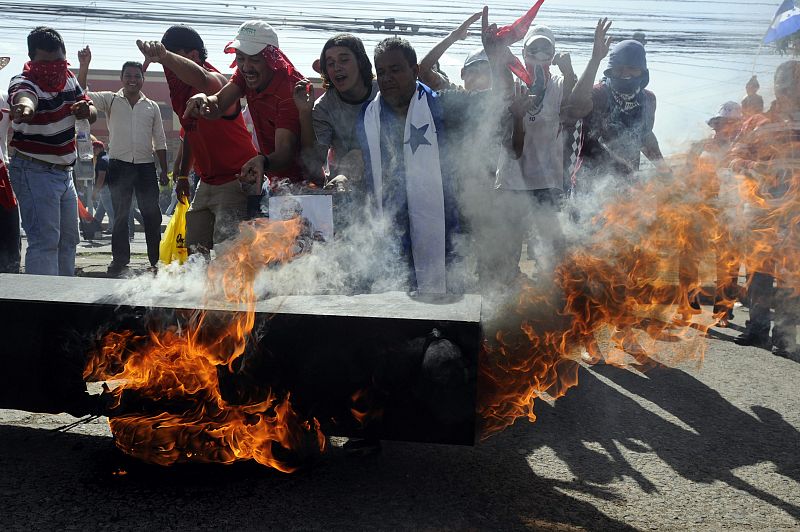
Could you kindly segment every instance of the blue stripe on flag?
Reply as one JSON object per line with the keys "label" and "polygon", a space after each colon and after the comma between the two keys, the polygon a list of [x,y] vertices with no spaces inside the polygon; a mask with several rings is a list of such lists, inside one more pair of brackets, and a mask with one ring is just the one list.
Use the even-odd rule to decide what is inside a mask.
{"label": "blue stripe on flag", "polygon": [[774,42],[790,35],[800,30],[800,10],[795,5],[794,0],[785,0],[779,8],[768,31],[763,40],[764,44],[768,44]]}

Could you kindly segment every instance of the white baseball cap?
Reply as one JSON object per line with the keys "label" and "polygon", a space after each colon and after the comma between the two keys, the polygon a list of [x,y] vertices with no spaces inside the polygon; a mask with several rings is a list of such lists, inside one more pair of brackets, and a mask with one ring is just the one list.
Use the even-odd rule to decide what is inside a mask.
{"label": "white baseball cap", "polygon": [[277,34],[269,24],[260,20],[250,20],[239,26],[235,40],[225,46],[224,53],[233,53],[238,50],[247,55],[255,55],[259,53],[268,45],[279,49],[279,42]]}
{"label": "white baseball cap", "polygon": [[536,39],[546,39],[555,49],[555,36],[553,31],[549,27],[542,25],[536,25],[536,26],[531,27],[524,39],[523,44],[523,49],[528,48]]}
{"label": "white baseball cap", "polygon": [[707,122],[710,126],[714,121],[721,120],[742,120],[743,116],[741,104],[729,100],[722,105],[715,116],[708,120]]}

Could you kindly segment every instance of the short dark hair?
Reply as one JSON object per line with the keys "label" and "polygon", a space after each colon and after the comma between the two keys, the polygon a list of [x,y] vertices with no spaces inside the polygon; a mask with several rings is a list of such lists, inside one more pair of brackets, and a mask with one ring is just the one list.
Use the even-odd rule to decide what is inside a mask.
{"label": "short dark hair", "polygon": [[121,71],[120,76],[121,78],[124,74],[125,70],[130,67],[133,68],[138,68],[140,71],[143,77],[144,77],[144,72],[142,63],[135,61],[126,61],[123,65]]}
{"label": "short dark hair", "polygon": [[66,51],[63,39],[55,29],[44,26],[40,26],[33,29],[29,34],[27,39],[29,59],[33,60],[37,50],[42,50],[48,52],[53,52],[59,49],[66,55]]}
{"label": "short dark hair", "polygon": [[354,35],[346,33],[341,33],[332,37],[325,43],[320,56],[320,65],[321,75],[323,82],[323,88],[327,89],[332,85],[327,75],[325,54],[330,48],[339,46],[347,48],[355,55],[360,75],[365,85],[370,87],[374,78],[372,70],[372,64],[361,39]]}
{"label": "short dark hair", "polygon": [[174,25],[167,29],[161,40],[167,50],[174,53],[182,50],[186,52],[197,50],[199,54],[199,58],[201,62],[205,62],[208,54],[203,41],[199,34],[191,27],[184,25]]}
{"label": "short dark hair", "polygon": [[374,57],[376,58],[389,51],[396,50],[400,50],[411,67],[417,65],[417,56],[415,51],[411,44],[408,40],[398,37],[389,37],[380,42],[376,47],[374,53]]}

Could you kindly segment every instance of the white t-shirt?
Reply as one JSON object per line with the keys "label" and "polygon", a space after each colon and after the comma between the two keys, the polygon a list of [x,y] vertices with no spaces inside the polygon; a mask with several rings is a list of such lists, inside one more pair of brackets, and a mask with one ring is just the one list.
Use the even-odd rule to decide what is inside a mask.
{"label": "white t-shirt", "polygon": [[551,73],[551,79],[546,89],[541,109],[537,114],[531,111],[524,117],[525,136],[522,154],[518,160],[513,158],[510,148],[502,151],[497,175],[496,188],[508,190],[522,190],[563,189],[563,134],[560,115],[563,92],[563,76]]}

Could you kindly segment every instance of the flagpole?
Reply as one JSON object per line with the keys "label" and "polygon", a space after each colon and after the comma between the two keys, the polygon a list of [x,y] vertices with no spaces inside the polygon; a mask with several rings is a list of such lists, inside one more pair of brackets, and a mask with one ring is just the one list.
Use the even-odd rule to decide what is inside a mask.
{"label": "flagpole", "polygon": [[756,70],[757,62],[760,56],[763,46],[763,37],[754,58],[753,63],[751,75],[755,75],[756,74]]}
{"label": "flagpole", "polygon": [[780,10],[781,4],[778,9],[779,9],[778,13],[774,16],[772,21],[770,25],[760,40],[758,49],[756,54],[754,58],[752,70],[751,75],[755,75],[756,66],[762,50],[764,45],[764,41],[766,37],[769,33],[779,16],[781,12]]}

